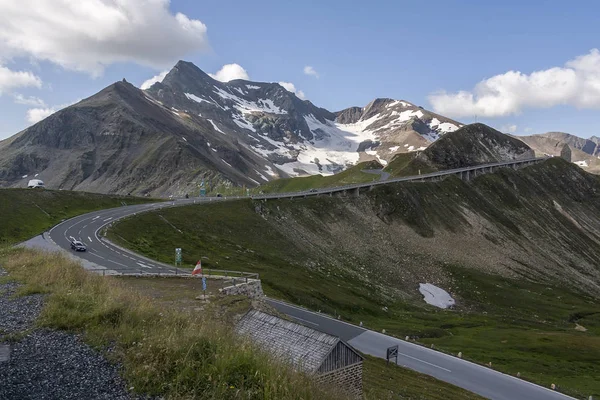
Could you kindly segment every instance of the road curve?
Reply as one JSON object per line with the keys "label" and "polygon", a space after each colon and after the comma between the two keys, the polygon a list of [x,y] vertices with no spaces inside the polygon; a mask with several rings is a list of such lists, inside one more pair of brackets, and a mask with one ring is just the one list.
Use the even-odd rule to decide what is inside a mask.
{"label": "road curve", "polygon": [[[399,345],[399,364],[463,388],[493,400],[563,400],[572,398],[554,391],[464,360],[402,340],[340,321],[323,314],[318,313],[273,299],[266,299],[272,306],[303,324],[339,337],[364,353],[383,358],[387,347]],[[101,238],[99,231],[108,225],[122,218],[140,213],[173,207],[227,200],[222,198],[188,199],[159,203],[135,205],[103,210],[82,215],[63,222],[51,229],[46,238],[67,251],[74,253],[70,248],[70,239],[74,238],[87,244],[88,251],[75,254],[93,265],[108,272],[151,273],[169,273],[184,272],[173,267],[147,258],[117,246]]]}

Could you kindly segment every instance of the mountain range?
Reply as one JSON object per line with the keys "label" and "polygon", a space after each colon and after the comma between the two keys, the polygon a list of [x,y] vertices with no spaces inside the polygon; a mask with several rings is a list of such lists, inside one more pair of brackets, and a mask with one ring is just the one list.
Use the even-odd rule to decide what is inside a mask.
{"label": "mountain range", "polygon": [[[42,179],[49,188],[111,193],[164,196],[169,194],[178,195],[195,191],[202,181],[212,188],[219,185],[256,186],[277,178],[317,174],[330,175],[365,160],[377,160],[384,166],[397,154],[425,149],[443,135],[463,128],[461,123],[429,111],[407,101],[379,98],[362,107],[354,107],[332,112],[299,98],[279,84],[237,80],[222,82],[214,79],[190,62],[179,61],[163,80],[143,91],[125,80],[113,84],[96,94],[56,113],[0,143],[0,187],[24,186],[31,177]],[[586,150],[592,147],[586,143],[577,145]]]}

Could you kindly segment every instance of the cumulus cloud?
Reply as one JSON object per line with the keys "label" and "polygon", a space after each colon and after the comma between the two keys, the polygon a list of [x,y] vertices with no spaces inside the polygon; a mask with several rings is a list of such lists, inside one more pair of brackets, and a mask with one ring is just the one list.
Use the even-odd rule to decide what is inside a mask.
{"label": "cumulus cloud", "polygon": [[35,87],[40,88],[42,85],[42,80],[30,72],[22,71],[13,71],[5,67],[0,65],[0,95],[4,92],[9,91],[16,88],[23,87]]}
{"label": "cumulus cloud", "polygon": [[40,107],[44,107],[46,106],[45,102],[41,99],[37,97],[32,96],[26,97],[24,95],[17,93],[13,94],[14,103],[25,105]]}
{"label": "cumulus cloud", "polygon": [[249,76],[247,72],[244,68],[234,62],[233,64],[227,64],[222,67],[217,73],[213,74],[209,74],[212,78],[218,80],[222,82],[228,82],[232,80],[238,79],[249,80]]}
{"label": "cumulus cloud", "polygon": [[153,84],[158,82],[162,82],[168,73],[169,72],[168,70],[162,72],[155,76],[143,82],[140,87],[142,90],[146,90],[150,88]]}
{"label": "cumulus cloud", "polygon": [[26,114],[26,119],[29,123],[34,124],[44,119],[59,110],[57,108],[47,107],[41,107],[37,108],[29,109]]}
{"label": "cumulus cloud", "polygon": [[471,116],[498,117],[517,114],[527,108],[547,108],[559,105],[571,105],[579,108],[600,109],[600,50],[592,49],[589,53],[578,57],[566,63],[564,67],[556,67],[527,74],[516,71],[510,71],[479,82],[472,91],[461,91],[454,93],[439,92],[428,96],[434,110],[438,113],[452,117],[467,117]]}
{"label": "cumulus cloud", "polygon": [[95,76],[100,75],[107,65],[117,62],[133,62],[158,68],[166,68],[188,52],[208,49],[207,28],[201,21],[189,18],[181,13],[173,14],[169,9],[170,0],[89,0],[83,1],[61,0],[0,0],[0,53],[4,57],[26,56],[38,60],[46,60],[68,69],[87,72]]}
{"label": "cumulus cloud", "polygon": [[44,119],[62,109],[70,106],[76,103],[77,102],[73,102],[56,106],[50,106],[52,107],[46,106],[38,107],[30,109],[26,112],[26,119],[29,123],[34,124]]}
{"label": "cumulus cloud", "polygon": [[277,82],[288,91],[295,94],[297,97],[304,100],[306,98],[304,93],[302,90],[298,90],[293,83],[287,82]]}
{"label": "cumulus cloud", "polygon": [[303,70],[305,75],[313,76],[317,78],[319,78],[319,75],[317,71],[311,66],[305,66]]}
{"label": "cumulus cloud", "polygon": [[505,125],[500,128],[500,131],[504,133],[515,133],[517,130],[517,125],[513,124],[509,125]]}

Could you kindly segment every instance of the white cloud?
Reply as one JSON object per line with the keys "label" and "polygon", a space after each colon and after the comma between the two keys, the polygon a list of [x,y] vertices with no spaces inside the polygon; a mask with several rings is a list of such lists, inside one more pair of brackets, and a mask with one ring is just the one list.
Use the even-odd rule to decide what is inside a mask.
{"label": "white cloud", "polygon": [[0,0],[0,54],[6,58],[24,56],[39,60],[46,60],[68,69],[88,72],[95,76],[100,75],[107,65],[117,62],[133,62],[158,68],[166,68],[187,53],[208,49],[207,28],[201,21],[192,19],[181,13],[172,14],[169,8],[170,0],[87,0],[83,1],[63,0]]}
{"label": "white cloud", "polygon": [[238,79],[249,80],[249,76],[247,72],[244,68],[237,64],[233,63],[234,64],[227,64],[222,67],[216,74],[209,74],[212,78],[218,80],[222,82],[228,82],[232,80]]}
{"label": "white cloud", "polygon": [[306,97],[303,91],[301,90],[296,89],[295,85],[293,83],[287,82],[277,82],[288,91],[293,93],[299,98],[304,100]]}
{"label": "white cloud", "polygon": [[150,88],[153,84],[158,82],[162,82],[168,73],[169,72],[168,70],[162,72],[155,76],[143,82],[140,87],[142,90],[146,90]]}
{"label": "white cloud", "polygon": [[20,87],[35,87],[40,88],[42,85],[42,80],[30,72],[22,71],[13,71],[5,67],[0,65],[0,95],[4,92]]}
{"label": "white cloud", "polygon": [[45,102],[41,99],[37,97],[32,96],[26,97],[24,95],[17,93],[13,94],[14,103],[31,106],[44,107],[46,106]]}
{"label": "white cloud", "polygon": [[34,124],[44,119],[58,111],[62,109],[70,106],[74,104],[79,101],[56,106],[49,107],[45,106],[29,109],[26,113],[26,119],[29,123]]}
{"label": "white cloud", "polygon": [[41,107],[37,108],[29,109],[26,114],[26,118],[29,123],[34,124],[44,119],[59,110],[57,108],[47,107]]}
{"label": "white cloud", "polygon": [[466,117],[470,116],[497,117],[517,114],[527,108],[547,108],[559,105],[570,105],[580,108],[600,109],[600,50],[592,49],[589,53],[578,57],[566,63],[564,67],[556,67],[534,72],[528,75],[517,71],[510,71],[479,82],[472,91],[460,91],[456,93],[447,93],[443,91],[429,96],[429,100],[435,112],[452,117]]}
{"label": "white cloud", "polygon": [[305,66],[303,70],[305,75],[313,76],[317,78],[319,78],[319,75],[317,71],[311,66]]}
{"label": "white cloud", "polygon": [[504,133],[515,133],[517,130],[517,125],[513,124],[509,125],[505,125],[500,128],[500,131]]}
{"label": "white cloud", "polygon": [[527,126],[524,130],[524,132],[528,133],[532,132],[532,128],[528,127]]}

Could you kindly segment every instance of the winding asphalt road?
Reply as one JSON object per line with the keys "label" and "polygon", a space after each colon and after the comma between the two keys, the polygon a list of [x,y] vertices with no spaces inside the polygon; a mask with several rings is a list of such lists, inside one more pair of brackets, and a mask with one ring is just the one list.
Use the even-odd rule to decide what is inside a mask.
{"label": "winding asphalt road", "polygon": [[[272,306],[303,324],[339,337],[360,351],[381,358],[385,358],[386,348],[399,345],[399,364],[455,385],[494,400],[563,400],[572,398],[551,390],[464,360],[402,340],[340,321],[325,315],[273,299],[266,299]],[[163,208],[226,200],[222,198],[207,198],[202,200],[194,199],[178,200],[169,202],[128,206],[94,212],[79,216],[63,222],[51,229],[44,237],[69,252],[74,253],[70,248],[70,242],[72,238],[83,241],[87,246],[89,251],[77,253],[87,264],[110,273],[128,272],[143,273],[189,273],[144,257],[115,245],[101,238],[99,234],[100,230],[121,218],[145,212],[159,210]]]}

